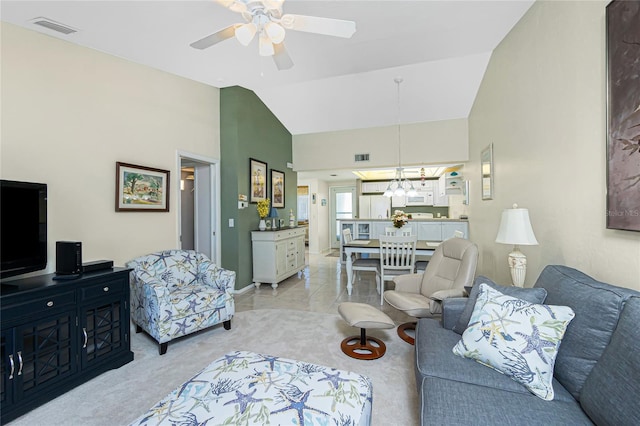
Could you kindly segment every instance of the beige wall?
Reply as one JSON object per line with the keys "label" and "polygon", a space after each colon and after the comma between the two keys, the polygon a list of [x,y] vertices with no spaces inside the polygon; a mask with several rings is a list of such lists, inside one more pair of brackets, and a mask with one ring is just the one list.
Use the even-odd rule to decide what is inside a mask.
{"label": "beige wall", "polygon": [[[546,264],[564,264],[581,270],[597,279],[625,287],[640,289],[640,233],[606,230],[606,169],[605,8],[607,2],[539,2],[533,6],[494,52],[469,119],[470,161],[465,167],[465,175],[471,179],[470,233],[481,249],[479,273],[494,277],[504,284],[510,281],[506,259],[511,247],[494,243],[502,210],[516,203],[529,209],[533,227],[540,245],[521,247],[529,262],[526,285],[530,287]],[[495,199],[488,201],[480,198],[479,163],[480,151],[490,143],[494,144],[495,174]]]}
{"label": "beige wall", "polygon": [[[2,22],[1,67],[2,112],[1,119],[1,178],[48,183],[48,209],[49,271],[55,270],[55,240],[82,240],[84,260],[113,259],[118,266],[133,257],[147,252],[177,247],[177,199],[179,186],[176,155],[179,150],[219,159],[219,93],[218,89],[175,76]],[[114,211],[116,161],[128,162],[172,171],[170,213],[118,213]]]}
{"label": "beige wall", "polygon": [[[298,135],[293,135],[293,160],[296,171],[309,171],[314,170],[385,167],[396,167],[398,160],[398,126],[387,126],[374,128]],[[403,166],[467,161],[469,157],[468,148],[468,119],[458,119],[430,122],[409,124],[401,126],[402,156]],[[366,163],[354,163],[354,154],[370,153],[370,161]]]}

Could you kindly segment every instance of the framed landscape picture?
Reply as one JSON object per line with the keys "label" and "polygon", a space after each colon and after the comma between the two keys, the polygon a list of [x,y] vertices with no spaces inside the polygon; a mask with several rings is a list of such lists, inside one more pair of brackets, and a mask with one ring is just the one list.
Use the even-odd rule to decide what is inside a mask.
{"label": "framed landscape picture", "polygon": [[640,231],[640,83],[640,25],[640,1],[621,1],[615,0],[606,6],[607,60],[607,199],[606,228],[633,231]]}
{"label": "framed landscape picture", "polygon": [[279,208],[284,208],[285,202],[285,174],[280,171],[272,169],[271,172],[271,203],[272,207]]}
{"label": "framed landscape picture", "polygon": [[169,212],[169,194],[170,172],[166,170],[157,169],[148,167],[118,162],[116,164],[116,189],[115,210],[118,212],[126,211],[135,212]]}
{"label": "framed landscape picture", "polygon": [[267,163],[251,158],[250,159],[250,202],[255,203],[267,198]]}

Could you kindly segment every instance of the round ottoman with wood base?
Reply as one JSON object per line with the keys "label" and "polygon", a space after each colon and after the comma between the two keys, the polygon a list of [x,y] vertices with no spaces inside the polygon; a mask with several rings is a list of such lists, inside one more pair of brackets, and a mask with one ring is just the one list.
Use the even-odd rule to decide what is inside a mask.
{"label": "round ottoman with wood base", "polygon": [[366,329],[381,329],[394,328],[395,324],[386,314],[368,304],[349,302],[343,302],[338,307],[338,311],[342,318],[353,327],[357,327],[361,329],[361,335],[348,337],[341,342],[341,349],[347,355],[353,358],[367,360],[371,360],[379,358],[383,356],[386,350],[385,344],[379,339],[366,336]]}
{"label": "round ottoman with wood base", "polygon": [[407,330],[413,331],[415,333],[417,322],[408,322],[398,326],[397,331],[398,336],[403,340],[411,345],[415,345],[415,338],[410,336],[407,332]]}

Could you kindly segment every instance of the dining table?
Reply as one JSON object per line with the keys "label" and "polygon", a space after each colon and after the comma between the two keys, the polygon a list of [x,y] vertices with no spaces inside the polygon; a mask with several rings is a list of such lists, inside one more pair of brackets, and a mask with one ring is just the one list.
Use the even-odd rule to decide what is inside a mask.
{"label": "dining table", "polygon": [[[362,254],[380,254],[380,244],[379,239],[368,239],[370,240],[355,239],[348,243],[343,243],[343,248],[346,255],[347,281],[347,289],[348,295],[352,295],[353,284],[352,286],[353,270],[353,265],[352,261],[353,255]],[[417,256],[432,256],[435,250],[442,242],[440,241],[436,241],[418,240],[416,245],[415,254]]]}

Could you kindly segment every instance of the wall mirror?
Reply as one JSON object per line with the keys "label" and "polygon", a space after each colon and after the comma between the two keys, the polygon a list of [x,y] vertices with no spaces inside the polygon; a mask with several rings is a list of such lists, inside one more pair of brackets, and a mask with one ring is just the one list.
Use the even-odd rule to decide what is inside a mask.
{"label": "wall mirror", "polygon": [[491,144],[481,151],[481,165],[482,197],[483,200],[489,200],[493,199],[493,192],[494,188],[493,177],[494,173],[493,166],[493,144]]}

